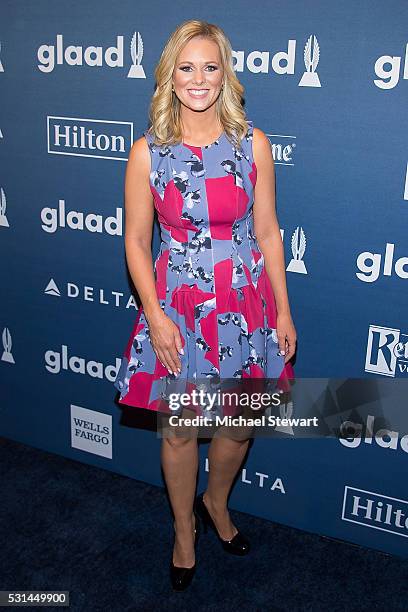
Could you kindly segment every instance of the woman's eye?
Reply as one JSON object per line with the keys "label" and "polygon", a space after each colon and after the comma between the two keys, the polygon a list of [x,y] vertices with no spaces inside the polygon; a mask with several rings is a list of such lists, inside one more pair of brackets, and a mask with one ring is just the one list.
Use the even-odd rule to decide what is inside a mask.
{"label": "woman's eye", "polygon": [[[210,65],[206,67],[212,69],[210,70],[211,72],[217,70],[217,66],[211,65]],[[191,66],[184,66],[179,68],[183,71],[185,71],[191,68]]]}

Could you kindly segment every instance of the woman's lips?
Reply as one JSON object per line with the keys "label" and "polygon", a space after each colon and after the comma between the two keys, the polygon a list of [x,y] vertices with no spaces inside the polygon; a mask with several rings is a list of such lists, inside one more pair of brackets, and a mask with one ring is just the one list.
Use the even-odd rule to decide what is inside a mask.
{"label": "woman's lips", "polygon": [[[195,90],[189,89],[188,92],[190,96],[191,97],[195,99],[201,99],[205,98],[208,94],[209,90],[208,89],[204,90]],[[199,93],[197,92],[202,91],[206,93]]]}

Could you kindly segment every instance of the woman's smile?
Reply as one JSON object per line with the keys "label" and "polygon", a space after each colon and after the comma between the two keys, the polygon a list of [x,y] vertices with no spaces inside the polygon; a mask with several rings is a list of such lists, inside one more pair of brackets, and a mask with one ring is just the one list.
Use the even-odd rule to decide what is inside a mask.
{"label": "woman's smile", "polygon": [[188,93],[190,96],[191,97],[197,99],[205,98],[207,95],[209,91],[208,89],[187,89]]}

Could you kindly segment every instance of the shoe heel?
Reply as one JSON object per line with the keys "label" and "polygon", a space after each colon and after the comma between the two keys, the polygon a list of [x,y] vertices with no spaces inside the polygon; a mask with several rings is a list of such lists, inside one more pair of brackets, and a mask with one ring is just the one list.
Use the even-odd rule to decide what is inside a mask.
{"label": "shoe heel", "polygon": [[[192,568],[187,568],[175,566],[171,558],[170,565],[170,577],[173,589],[176,591],[184,591],[190,584],[195,574],[197,565],[196,562]],[[195,525],[194,548],[196,552],[198,540],[200,535],[201,529],[200,519],[197,513],[194,510],[195,520]]]}
{"label": "shoe heel", "polygon": [[220,536],[213,520],[203,500],[203,492],[196,499],[195,509],[201,518],[205,534],[210,526],[213,531],[214,531],[224,550],[232,554],[239,555],[246,555],[250,549],[250,541],[238,530],[234,537],[230,540],[223,540]]}

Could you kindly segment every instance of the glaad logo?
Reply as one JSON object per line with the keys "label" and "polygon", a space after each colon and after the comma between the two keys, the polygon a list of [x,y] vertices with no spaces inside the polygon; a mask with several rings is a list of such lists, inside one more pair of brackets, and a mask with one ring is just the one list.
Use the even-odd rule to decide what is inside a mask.
{"label": "glaad logo", "polygon": [[[138,307],[134,297],[132,294],[124,300],[124,293],[117,291],[106,292],[104,289],[97,289],[91,286],[85,286],[81,287],[76,284],[71,282],[67,282],[64,293],[67,298],[78,298],[88,302],[94,302],[105,305],[113,304],[116,307],[121,307],[125,300],[125,309],[132,307],[137,311]],[[51,278],[44,290],[44,294],[55,297],[61,297],[62,295],[61,291],[53,278]]]}
{"label": "glaad logo", "polygon": [[364,490],[359,489],[346,485],[344,491],[344,495],[341,519],[347,521],[405,537],[408,537],[408,501]]}
{"label": "glaad logo", "polygon": [[[402,450],[408,454],[408,433],[400,438],[399,432],[383,428],[378,429],[374,434],[375,415],[367,415],[366,423],[364,428],[363,424],[350,421],[343,421],[340,427],[340,435],[339,440],[341,444],[348,448],[358,448],[363,441],[366,444],[373,445],[373,440],[378,447],[394,450],[398,450],[398,441]],[[364,430],[364,438],[363,435],[363,428]]]}
{"label": "glaad logo", "polygon": [[[273,158],[276,165],[281,165],[294,166],[292,155],[296,147],[296,143],[287,142],[289,143],[278,143],[270,141]],[[296,136],[288,136],[277,134],[267,134],[269,139],[273,138],[273,139],[277,138],[282,139],[286,138],[291,140],[296,139]]]}
{"label": "glaad logo", "polygon": [[[41,45],[38,50],[37,55],[39,63],[37,68],[44,73],[49,73],[53,71],[56,65],[66,64],[70,66],[83,66],[84,62],[88,67],[102,67],[104,64],[111,68],[123,68],[124,64],[124,38],[121,34],[116,37],[116,46],[110,46],[104,51],[102,46],[89,46],[84,49],[82,45],[70,45],[64,48],[63,34],[57,34],[56,39],[56,45]],[[143,55],[143,45],[142,38],[139,32],[135,32],[132,38],[130,47],[131,51],[132,65],[127,76],[131,78],[146,78],[145,72],[141,63]]]}
{"label": "glaad logo", "polygon": [[79,357],[75,355],[68,356],[68,347],[62,344],[61,352],[50,350],[46,351],[45,356],[45,367],[48,372],[55,374],[59,374],[63,370],[69,370],[72,372],[89,376],[93,378],[106,379],[110,382],[114,383],[121,362],[121,358],[116,358],[116,365],[109,364],[105,366],[100,362],[93,360],[86,361],[83,357]]}
{"label": "glaad logo", "polygon": [[133,122],[113,121],[94,119],[47,116],[47,149],[50,154],[70,155],[105,159],[126,161],[128,152],[133,142]]}
{"label": "glaad logo", "polygon": [[400,333],[400,330],[374,325],[370,325],[368,335],[367,350],[366,354],[365,371],[386,376],[395,377],[396,370],[398,365],[400,373],[407,373],[408,361],[408,335]]}
{"label": "glaad logo", "polygon": [[[0,58],[0,73],[4,72],[4,68],[2,63]],[[1,40],[0,42],[0,53],[1,51]]]}
{"label": "glaad logo", "polygon": [[6,213],[6,207],[7,205],[6,200],[6,196],[3,188],[1,186],[0,191],[0,228],[1,226],[5,227],[9,227],[8,218],[7,220]]}
{"label": "glaad logo", "polygon": [[127,77],[132,78],[146,78],[145,72],[141,63],[143,56],[143,43],[142,38],[139,32],[135,32],[132,38],[130,47],[131,51],[132,65],[128,73]]}
{"label": "glaad logo", "polygon": [[[356,261],[358,269],[361,271],[356,273],[356,275],[359,280],[370,283],[375,282],[379,277],[381,270],[381,266],[382,254],[378,253],[372,253],[367,251],[359,254]],[[401,279],[408,279],[408,257],[400,257],[394,262],[394,252],[395,244],[387,242],[384,257],[384,263],[382,273],[385,276],[391,276],[393,272]],[[406,270],[403,269],[407,266]]]}
{"label": "glaad logo", "polygon": [[[375,74],[380,78],[374,80],[374,84],[379,88],[385,90],[394,88],[398,83],[400,79],[400,73],[402,56],[395,56],[383,55],[376,60],[374,67]],[[405,48],[404,68],[402,76],[404,80],[408,79],[408,42]],[[384,67],[389,64],[391,69],[385,71]]]}
{"label": "glaad logo", "polygon": [[319,77],[316,70],[320,55],[320,51],[316,36],[311,35],[305,44],[304,53],[304,61],[306,69],[298,85],[300,86],[317,87],[321,87]]}
{"label": "glaad logo", "polygon": [[91,410],[75,405],[71,404],[71,446],[78,449],[111,459],[112,459],[112,416],[107,414]]}
{"label": "glaad logo", "polygon": [[3,329],[2,336],[3,352],[1,357],[1,361],[5,361],[5,362],[14,364],[15,362],[14,358],[11,352],[12,344],[11,335],[9,330],[7,327]]}
{"label": "glaad logo", "polygon": [[[307,274],[306,266],[302,258],[303,258],[305,252],[306,246],[306,241],[305,234],[303,228],[298,226],[292,235],[291,244],[292,254],[293,256],[286,269],[288,271],[304,274]],[[284,230],[281,230],[282,240],[284,235]]]}
{"label": "glaad logo", "polygon": [[122,208],[116,207],[116,216],[109,216],[103,219],[102,215],[93,213],[84,214],[83,212],[73,211],[65,212],[65,200],[59,200],[59,204],[58,208],[44,207],[40,212],[42,224],[41,226],[43,230],[49,233],[55,233],[59,227],[67,227],[74,230],[82,231],[86,230],[93,233],[106,233],[110,235],[122,236],[123,231],[122,229],[123,221],[122,223],[123,212]]}
{"label": "glaad logo", "polygon": [[[253,51],[248,54],[246,61],[246,66],[249,71],[253,73],[269,73],[270,69],[269,63],[273,72],[280,75],[287,74],[294,74],[295,70],[295,60],[296,40],[290,39],[288,42],[288,50],[277,52],[272,58],[270,63],[270,53],[267,51]],[[316,70],[320,55],[320,49],[315,35],[310,35],[304,47],[304,61],[306,70],[303,75],[298,84],[299,86],[314,87],[322,87]],[[232,51],[235,62],[234,69],[238,72],[244,72],[245,55],[245,51]]]}

